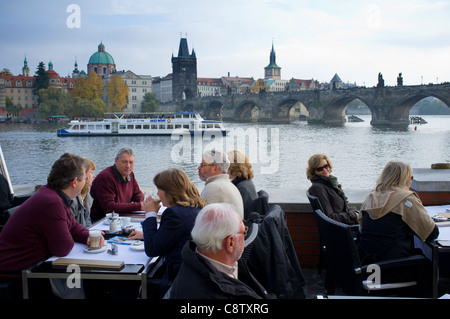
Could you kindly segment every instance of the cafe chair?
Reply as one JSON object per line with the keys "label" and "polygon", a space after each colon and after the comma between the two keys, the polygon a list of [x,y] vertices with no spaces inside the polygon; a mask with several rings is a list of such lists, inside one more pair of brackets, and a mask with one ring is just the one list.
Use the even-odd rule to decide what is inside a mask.
{"label": "cafe chair", "polygon": [[[431,296],[431,286],[427,282],[425,272],[430,271],[429,263],[423,255],[414,255],[414,256],[383,261],[376,264],[379,268],[381,276],[381,282],[376,282],[373,278],[373,269],[374,265],[363,265],[361,264],[357,248],[351,229],[348,225],[338,222],[328,217],[319,209],[314,212],[316,216],[320,234],[326,247],[326,268],[325,287],[327,294],[332,295],[339,289],[346,295],[353,296],[366,296],[370,294],[377,296],[391,296],[418,297]],[[401,273],[412,269],[416,270],[416,279],[403,282],[383,282],[383,273]]]}
{"label": "cafe chair", "polygon": [[250,271],[261,284],[270,293],[274,294],[280,299],[304,299],[306,295],[306,284],[292,241],[286,222],[286,215],[279,205],[273,205],[265,215],[259,215],[259,219],[254,217],[251,221],[246,221],[249,231],[245,243],[245,248],[242,257],[247,264]]}
{"label": "cafe chair", "polygon": [[[311,206],[313,213],[317,210],[324,212],[323,206],[321,204],[319,198],[311,194],[307,191],[306,190],[306,194]],[[320,248],[319,257],[318,274],[320,275],[323,269],[324,269],[325,255],[326,248],[323,242],[322,237],[324,236],[320,236]],[[353,234],[353,238],[356,240],[358,232],[359,232],[359,227],[358,223],[353,225],[348,225],[351,229]]]}

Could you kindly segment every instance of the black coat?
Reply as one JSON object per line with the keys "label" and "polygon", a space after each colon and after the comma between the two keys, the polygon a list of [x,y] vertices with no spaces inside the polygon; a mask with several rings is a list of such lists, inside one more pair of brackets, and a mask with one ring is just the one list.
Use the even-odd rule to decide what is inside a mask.
{"label": "black coat", "polygon": [[238,265],[239,269],[238,273],[239,279],[232,278],[226,274],[219,271],[214,267],[204,258],[200,254],[196,253],[196,244],[189,240],[183,248],[181,255],[183,261],[177,277],[173,283],[165,298],[172,299],[263,299],[272,297],[266,291],[257,281],[248,270],[244,262],[238,260]]}
{"label": "black coat", "polygon": [[353,210],[349,211],[346,205],[346,199],[342,197],[345,195],[340,195],[336,189],[327,179],[321,176],[316,175],[311,179],[312,185],[308,191],[311,195],[318,197],[324,211],[324,214],[330,218],[342,223],[349,224],[355,224],[357,221],[357,213]]}
{"label": "black coat", "polygon": [[278,299],[304,299],[306,296],[306,284],[287,226],[285,214],[279,205],[273,205],[265,216],[254,213],[251,214],[247,223],[251,229],[257,224],[258,231],[256,237],[251,244],[246,245],[243,256],[251,272],[262,285],[271,293],[275,293]]}
{"label": "black coat", "polygon": [[244,210],[244,220],[252,211],[253,201],[258,198],[258,196],[253,180],[248,180],[241,178],[237,178],[232,181],[232,182],[238,189],[240,193],[243,200]]}

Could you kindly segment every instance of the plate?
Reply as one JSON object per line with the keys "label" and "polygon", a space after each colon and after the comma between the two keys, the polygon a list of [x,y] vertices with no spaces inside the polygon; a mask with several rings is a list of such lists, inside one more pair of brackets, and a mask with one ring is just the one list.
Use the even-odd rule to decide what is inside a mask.
{"label": "plate", "polygon": [[143,251],[145,249],[144,244],[144,242],[142,241],[134,243],[131,245],[130,244],[130,248],[137,251]]}
{"label": "plate", "polygon": [[103,247],[95,249],[92,249],[88,246],[87,245],[84,249],[84,251],[87,253],[93,253],[91,254],[99,253],[103,252],[107,250],[107,245],[104,245]]}

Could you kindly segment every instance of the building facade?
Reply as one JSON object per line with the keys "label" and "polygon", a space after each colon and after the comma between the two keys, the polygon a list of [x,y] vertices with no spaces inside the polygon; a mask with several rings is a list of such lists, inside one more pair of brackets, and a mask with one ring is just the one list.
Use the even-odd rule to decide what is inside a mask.
{"label": "building facade", "polygon": [[142,103],[144,99],[145,94],[152,92],[152,77],[149,75],[137,75],[129,70],[127,71],[120,71],[110,75],[106,79],[105,84],[105,88],[107,83],[107,82],[112,75],[120,75],[125,84],[129,89],[128,97],[128,101],[123,108],[123,112],[140,112]]}

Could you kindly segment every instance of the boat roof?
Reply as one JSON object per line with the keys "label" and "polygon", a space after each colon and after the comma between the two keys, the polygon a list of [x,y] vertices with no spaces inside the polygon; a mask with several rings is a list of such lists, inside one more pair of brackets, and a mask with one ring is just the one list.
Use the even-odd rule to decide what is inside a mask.
{"label": "boat roof", "polygon": [[116,112],[112,113],[105,113],[105,115],[114,116],[117,118],[132,117],[147,117],[164,116],[185,115],[200,115],[200,113],[198,112]]}

